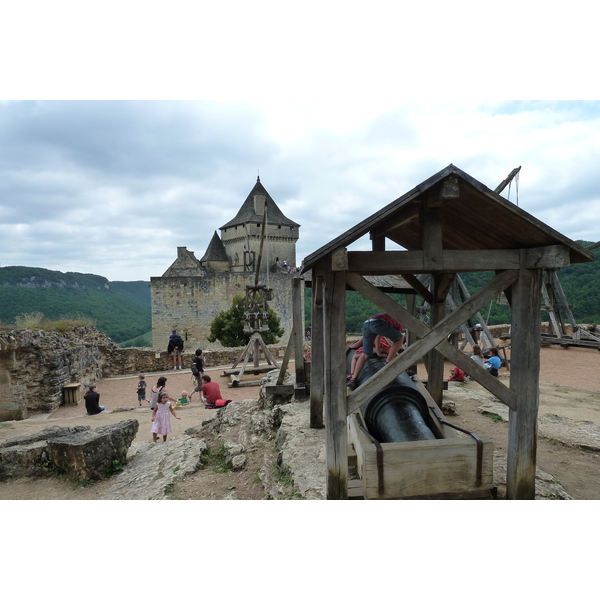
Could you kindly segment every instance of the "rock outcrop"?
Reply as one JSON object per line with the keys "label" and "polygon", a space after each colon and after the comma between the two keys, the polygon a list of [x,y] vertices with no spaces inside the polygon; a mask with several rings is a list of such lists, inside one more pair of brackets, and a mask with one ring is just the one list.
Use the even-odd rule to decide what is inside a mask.
{"label": "rock outcrop", "polygon": [[116,346],[108,337],[90,326],[82,326],[66,332],[45,332],[40,330],[20,329],[0,334],[0,421],[27,419],[31,412],[52,412],[63,403],[63,386],[77,382],[83,387],[96,382],[102,377],[105,359]]}
{"label": "rock outcrop", "polygon": [[126,420],[115,424],[103,426],[93,430],[88,426],[66,427],[49,427],[33,435],[10,439],[0,445],[0,480],[56,473],[62,473],[78,480],[99,480],[111,475],[117,469],[127,462],[127,453],[140,425],[137,420]]}

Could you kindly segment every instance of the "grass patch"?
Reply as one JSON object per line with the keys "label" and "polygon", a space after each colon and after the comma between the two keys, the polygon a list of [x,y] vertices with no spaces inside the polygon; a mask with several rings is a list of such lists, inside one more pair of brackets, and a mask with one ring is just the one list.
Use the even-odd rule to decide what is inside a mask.
{"label": "grass patch", "polygon": [[52,320],[46,319],[42,312],[38,312],[21,314],[15,318],[15,327],[18,329],[27,329],[48,331],[52,331],[60,333],[65,333],[73,330],[79,327],[88,326],[96,326],[95,320],[84,316],[79,315],[74,318],[63,318],[56,320]]}
{"label": "grass patch", "polygon": [[275,465],[274,468],[274,474],[275,480],[283,486],[288,489],[286,493],[282,494],[282,499],[303,499],[303,497],[295,490],[291,470],[287,466]]}
{"label": "grass patch", "polygon": [[228,465],[225,458],[225,449],[223,443],[219,447],[215,448],[208,447],[207,451],[202,455],[202,463],[211,468],[214,473],[225,473],[233,471]]}
{"label": "grass patch", "polygon": [[106,473],[107,477],[111,477],[112,476],[118,472],[123,470],[123,466],[120,460],[117,459],[113,459],[111,465],[111,466],[106,469]]}
{"label": "grass patch", "polygon": [[503,419],[499,414],[490,412],[483,412],[482,414],[490,419],[495,422],[499,422],[503,421]]}

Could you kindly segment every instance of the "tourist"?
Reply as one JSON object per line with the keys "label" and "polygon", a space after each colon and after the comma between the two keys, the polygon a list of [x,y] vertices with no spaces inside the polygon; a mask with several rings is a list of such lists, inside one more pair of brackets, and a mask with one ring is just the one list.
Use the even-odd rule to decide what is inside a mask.
{"label": "tourist", "polygon": [[177,401],[177,406],[183,405],[191,402],[190,401],[190,400],[188,391],[184,390],[183,390],[180,397]]}
{"label": "tourist", "polygon": [[455,366],[450,372],[449,382],[450,381],[454,381],[463,382],[465,378],[465,372],[461,369],[460,368]]}
{"label": "tourist", "polygon": [[471,359],[473,360],[479,365],[484,368],[485,368],[485,359],[482,352],[481,347],[476,344],[472,346],[473,354],[471,355]]}
{"label": "tourist", "polygon": [[91,385],[84,395],[85,405],[88,415],[94,415],[99,413],[105,410],[105,407],[99,405],[99,400],[100,396],[95,385]]}
{"label": "tourist", "polygon": [[194,358],[191,366],[192,374],[195,379],[196,385],[189,398],[191,402],[194,393],[201,393],[202,385],[203,385],[202,376],[204,373],[204,366],[205,360],[202,354],[202,350],[198,348],[195,352],[195,358]]}
{"label": "tourist", "polygon": [[153,426],[152,424],[151,432],[153,435],[153,440],[156,444],[158,440],[158,435],[163,435],[163,442],[166,442],[168,436],[172,431],[170,416],[172,414],[176,419],[180,420],[180,417],[177,416],[169,399],[168,393],[165,391],[159,392],[159,403],[155,406],[152,418]]}
{"label": "tourist", "polygon": [[[375,358],[378,356],[373,353],[375,339],[378,335],[386,337],[393,342],[385,361],[386,365],[403,349],[404,341],[403,326],[386,313],[378,313],[365,321],[362,327],[362,345],[363,351],[356,363],[353,377],[348,381],[347,385],[350,390],[356,389],[357,385],[357,378],[365,363],[370,358]],[[364,352],[365,348],[370,349],[370,352]]]}
{"label": "tourist", "polygon": [[145,376],[141,373],[138,377],[137,393],[138,407],[141,407],[143,401],[146,401],[146,387]]}
{"label": "tourist", "polygon": [[[390,349],[390,345],[385,337],[379,335],[375,337],[374,346],[375,354],[379,357],[387,357]],[[358,373],[356,370],[356,365],[363,351],[362,345],[357,348],[357,346],[361,341],[357,341],[349,347],[356,349],[351,361],[350,373],[347,377],[348,380],[356,379]]]}
{"label": "tourist", "polygon": [[[154,409],[158,403],[159,399],[159,394],[163,391],[168,393],[164,387],[167,381],[167,378],[163,376],[160,376],[155,386],[151,387],[151,399],[149,403],[151,409]],[[174,399],[169,396],[169,401],[176,402]]]}
{"label": "tourist", "polygon": [[210,376],[206,375],[202,376],[203,383],[201,391],[201,398],[204,403],[206,408],[219,408],[231,402],[232,401],[223,399],[221,393],[219,385],[217,382],[212,382]]}
{"label": "tourist", "polygon": [[183,340],[179,334],[177,334],[176,330],[172,330],[172,334],[169,338],[169,341],[167,351],[173,358],[173,370],[182,370],[182,361],[181,354],[183,350],[184,345]]}
{"label": "tourist", "polygon": [[498,355],[498,350],[495,346],[490,349],[490,357],[486,363],[488,371],[493,377],[498,377],[499,369],[501,366],[501,360]]}

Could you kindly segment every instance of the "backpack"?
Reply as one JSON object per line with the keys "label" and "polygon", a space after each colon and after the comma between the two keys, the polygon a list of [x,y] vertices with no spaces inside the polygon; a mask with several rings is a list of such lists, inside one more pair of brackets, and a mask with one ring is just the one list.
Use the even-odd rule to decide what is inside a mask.
{"label": "backpack", "polygon": [[194,377],[199,377],[200,373],[204,372],[203,366],[204,362],[204,357],[200,356],[194,359],[191,365],[191,370]]}

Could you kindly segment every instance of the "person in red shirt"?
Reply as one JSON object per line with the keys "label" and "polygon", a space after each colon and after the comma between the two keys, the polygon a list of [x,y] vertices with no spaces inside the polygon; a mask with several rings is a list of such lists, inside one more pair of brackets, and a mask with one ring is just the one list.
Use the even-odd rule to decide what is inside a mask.
{"label": "person in red shirt", "polygon": [[[393,342],[387,355],[385,362],[387,364],[403,349],[404,343],[403,326],[386,313],[378,313],[365,321],[362,328],[362,344],[363,352],[357,360],[356,367],[354,371],[353,376],[347,383],[347,387],[352,390],[356,389],[358,376],[367,359],[378,357],[373,353],[375,337],[379,336],[384,336]],[[371,350],[365,353],[365,349]]]}
{"label": "person in red shirt", "polygon": [[217,382],[212,382],[210,376],[206,374],[202,376],[203,384],[200,391],[201,395],[201,399],[205,404],[206,408],[219,408],[231,402],[232,401],[223,399],[221,393],[219,385]]}

